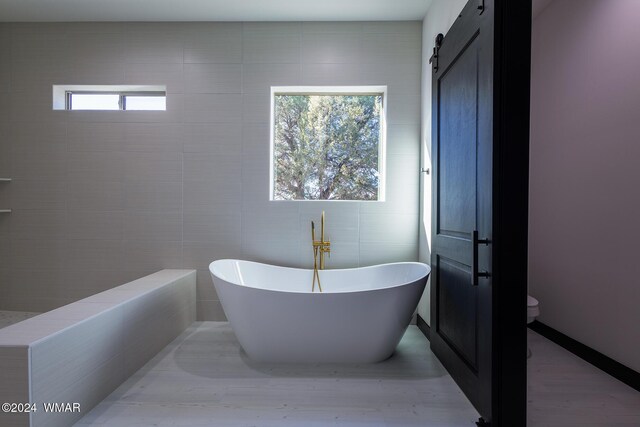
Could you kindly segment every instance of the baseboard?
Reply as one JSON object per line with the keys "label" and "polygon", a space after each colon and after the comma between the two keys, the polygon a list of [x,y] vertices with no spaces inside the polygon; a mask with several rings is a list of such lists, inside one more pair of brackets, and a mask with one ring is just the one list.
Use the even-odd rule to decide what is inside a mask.
{"label": "baseboard", "polygon": [[425,336],[428,339],[430,339],[430,327],[422,317],[418,314],[416,316],[416,325]]}
{"label": "baseboard", "polygon": [[528,325],[530,329],[536,332],[598,368],[615,378],[640,392],[640,373],[579,342],[537,320]]}

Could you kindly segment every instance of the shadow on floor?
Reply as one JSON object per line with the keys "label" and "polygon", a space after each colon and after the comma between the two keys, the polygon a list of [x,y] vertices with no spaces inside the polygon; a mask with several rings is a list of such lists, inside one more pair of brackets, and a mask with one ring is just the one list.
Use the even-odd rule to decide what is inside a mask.
{"label": "shadow on floor", "polygon": [[371,364],[335,364],[313,363],[308,364],[274,363],[262,363],[251,360],[240,346],[230,326],[226,323],[217,323],[208,322],[197,327],[194,332],[179,343],[173,351],[173,360],[178,367],[193,375],[214,378],[267,378],[271,377],[306,378],[352,378],[375,379],[420,379],[441,377],[447,375],[446,371],[431,352],[427,340],[416,327],[409,327],[393,355],[383,362]]}

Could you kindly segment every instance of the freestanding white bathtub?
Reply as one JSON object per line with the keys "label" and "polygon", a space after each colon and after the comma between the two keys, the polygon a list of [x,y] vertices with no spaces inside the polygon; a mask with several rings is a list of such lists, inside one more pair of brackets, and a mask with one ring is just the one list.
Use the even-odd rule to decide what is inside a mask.
{"label": "freestanding white bathtub", "polygon": [[287,268],[240,260],[225,259],[212,262],[209,268],[223,308],[240,344],[252,360],[266,362],[311,363],[368,363],[382,361],[391,356],[409,324],[425,286],[431,268],[427,265],[413,262],[386,264],[355,269],[323,270],[319,272],[324,293],[311,292],[313,270]]}

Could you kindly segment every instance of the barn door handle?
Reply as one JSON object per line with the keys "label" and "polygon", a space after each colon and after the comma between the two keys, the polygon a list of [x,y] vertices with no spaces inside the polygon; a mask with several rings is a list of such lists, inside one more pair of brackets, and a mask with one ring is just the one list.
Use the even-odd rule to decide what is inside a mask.
{"label": "barn door handle", "polygon": [[472,286],[478,286],[478,278],[485,278],[490,277],[490,273],[486,271],[478,272],[478,246],[482,244],[483,245],[488,245],[492,242],[488,239],[478,239],[478,231],[474,230],[472,234],[472,254],[471,277],[471,282]]}

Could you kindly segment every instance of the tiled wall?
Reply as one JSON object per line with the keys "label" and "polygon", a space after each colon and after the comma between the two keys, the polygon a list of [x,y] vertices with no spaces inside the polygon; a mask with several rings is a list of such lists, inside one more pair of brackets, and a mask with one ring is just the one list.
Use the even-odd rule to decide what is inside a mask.
{"label": "tiled wall", "polygon": [[[355,23],[130,23],[0,24],[0,176],[12,176],[13,183],[0,183],[0,205],[14,208],[12,215],[0,214],[0,310],[45,311],[164,268],[198,268],[198,315],[200,319],[224,319],[206,267],[212,260],[229,256],[293,266],[309,266],[312,262],[309,223],[325,209],[333,252],[327,266],[342,267],[417,259],[421,49],[421,22],[363,22]],[[388,139],[387,202],[269,202],[269,91],[271,85],[388,85]],[[52,84],[167,84],[167,112],[52,111]]]}

